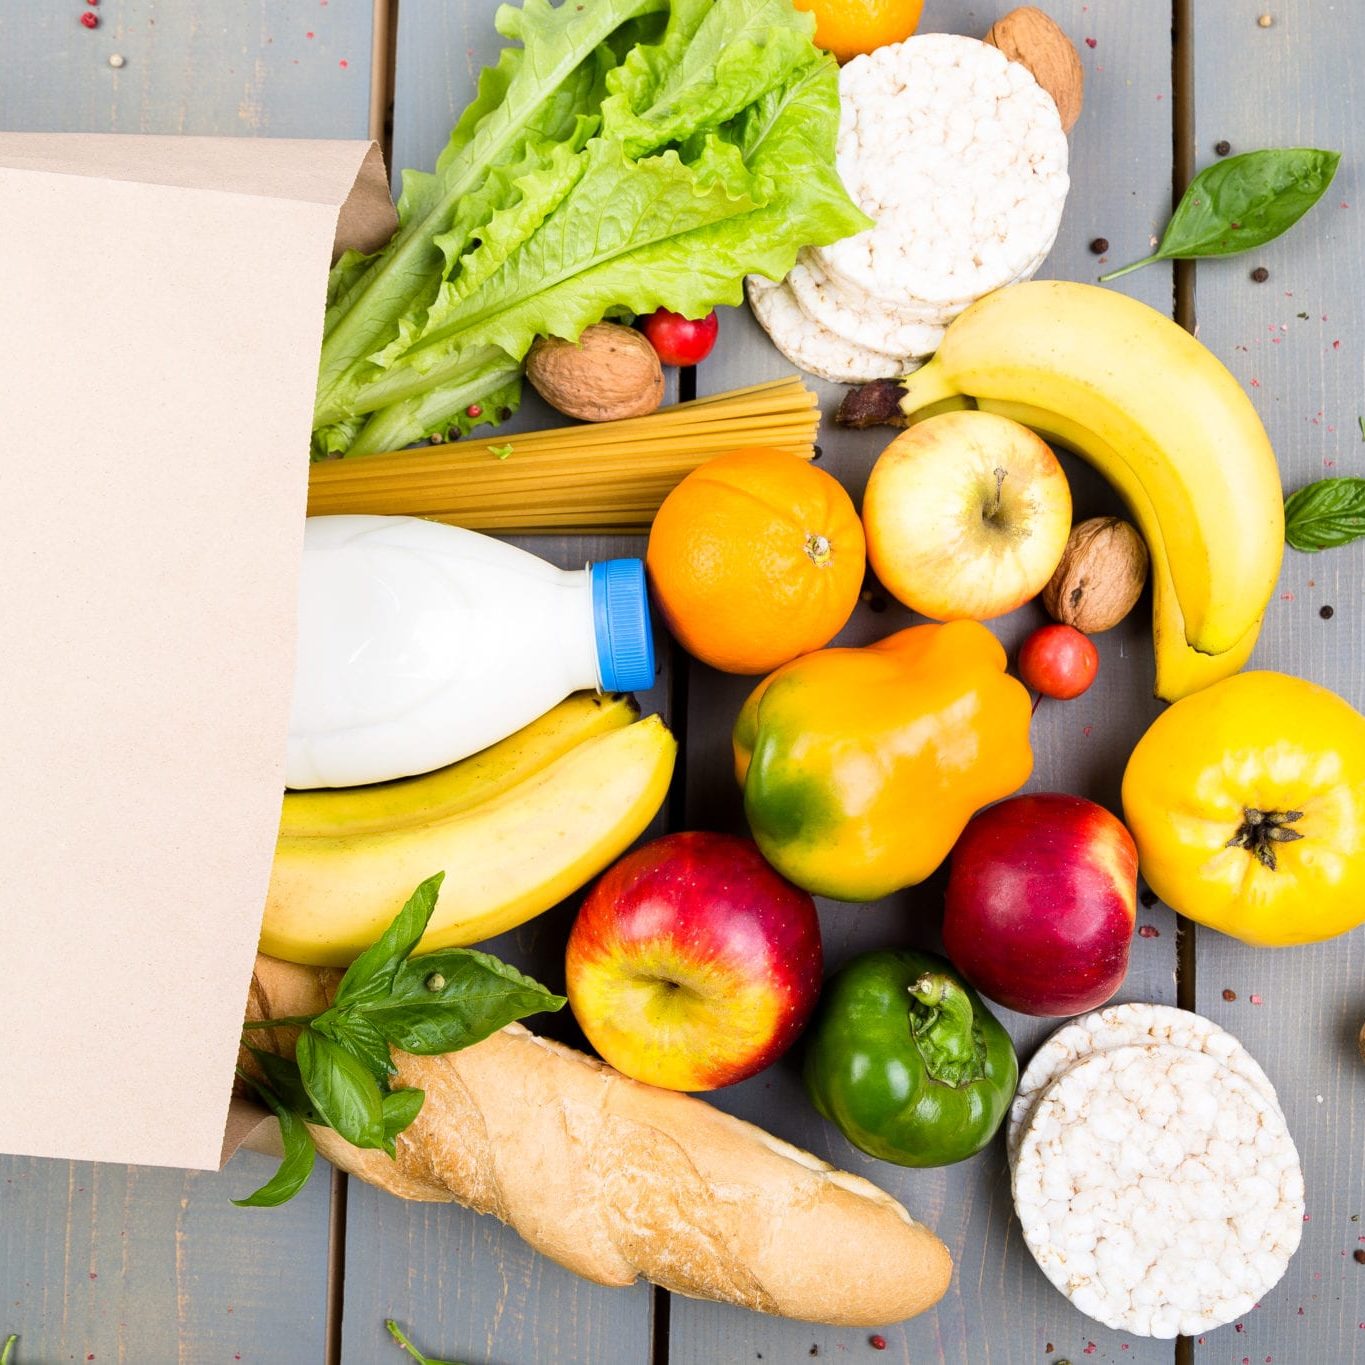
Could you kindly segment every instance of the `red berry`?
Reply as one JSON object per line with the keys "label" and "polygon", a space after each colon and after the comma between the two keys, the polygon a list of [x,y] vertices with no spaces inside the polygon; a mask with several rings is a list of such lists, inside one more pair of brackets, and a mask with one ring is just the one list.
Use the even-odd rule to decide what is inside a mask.
{"label": "red berry", "polygon": [[90,10],[88,10],[79,15],[79,22],[88,29],[95,29],[99,24],[99,16]]}
{"label": "red berry", "polygon": [[1080,696],[1092,685],[1098,671],[1099,657],[1095,645],[1086,635],[1069,625],[1052,624],[1041,628],[1027,638],[1020,650],[1018,660],[1019,673],[1026,686],[1050,698],[1066,700]]}
{"label": "red berry", "polygon": [[472,419],[480,417],[483,412],[481,405],[475,403],[469,405],[466,409],[466,416]]}
{"label": "red berry", "polygon": [[641,329],[664,365],[690,366],[697,364],[711,352],[718,334],[719,322],[714,310],[701,319],[691,320],[661,307],[641,321]]}

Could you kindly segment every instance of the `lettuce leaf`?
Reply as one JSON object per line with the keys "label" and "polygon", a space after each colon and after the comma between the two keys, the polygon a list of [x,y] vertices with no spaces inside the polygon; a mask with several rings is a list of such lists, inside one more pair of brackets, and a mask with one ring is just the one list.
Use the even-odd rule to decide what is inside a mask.
{"label": "lettuce leaf", "polygon": [[632,155],[641,155],[730,119],[767,92],[782,85],[812,57],[813,15],[795,10],[789,0],[674,0],[663,38],[657,46],[639,46],[605,79],[610,95],[602,105],[602,135],[620,139]]}
{"label": "lettuce leaf", "polygon": [[[460,118],[432,176],[406,174],[399,203],[400,227],[389,245],[361,271],[350,261],[342,288],[335,290],[325,329],[319,373],[317,425],[325,425],[351,416],[332,398],[350,369],[393,341],[401,319],[419,317],[438,288],[448,261],[435,239],[451,232],[463,199],[478,190],[494,167],[518,160],[528,140],[563,140],[576,132],[580,115],[596,116],[593,99],[612,57],[603,43],[627,21],[662,10],[666,0],[563,0],[557,8],[542,0],[526,0],[522,9],[501,5],[494,19],[498,33],[522,45],[504,50],[497,65],[482,72],[476,98]],[[463,221],[466,235],[478,225]]]}
{"label": "lettuce leaf", "polygon": [[[669,309],[700,317],[718,303],[740,303],[746,273],[782,278],[803,246],[827,244],[870,226],[837,179],[834,157],[839,118],[837,65],[810,44],[811,19],[786,0],[671,0],[666,25],[652,8],[623,20],[573,67],[552,66],[556,93],[520,118],[512,138],[506,109],[542,44],[524,36],[577,0],[550,11],[544,0],[528,0],[528,11],[498,11],[501,31],[523,34],[525,45],[483,76],[478,99],[457,126],[434,176],[404,178],[404,222],[419,223],[431,254],[417,290],[393,307],[408,264],[395,263],[405,228],[374,262],[339,262],[335,310],[349,309],[328,339],[365,340],[319,391],[317,444],[328,451],[361,454],[399,446],[434,432],[473,425],[465,410],[477,402],[485,422],[514,405],[521,359],[539,334],[576,339],[584,327],[604,317]],[[452,208],[450,186],[471,178],[475,158],[489,155],[477,184]],[[366,289],[379,295],[390,315],[376,327]],[[583,9],[637,3],[642,0],[582,0]]]}

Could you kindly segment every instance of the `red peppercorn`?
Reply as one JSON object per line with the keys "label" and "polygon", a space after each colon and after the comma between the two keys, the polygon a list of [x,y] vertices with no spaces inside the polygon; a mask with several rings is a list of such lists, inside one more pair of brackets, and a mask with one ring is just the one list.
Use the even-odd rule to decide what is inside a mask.
{"label": "red peppercorn", "polygon": [[99,19],[98,15],[88,9],[80,15],[79,22],[88,29],[95,29],[99,24]]}
{"label": "red peppercorn", "polygon": [[885,1338],[879,1334],[874,1334],[869,1339],[870,1346],[875,1350],[881,1351],[887,1349],[887,1343]]}
{"label": "red peppercorn", "polygon": [[475,403],[469,405],[466,409],[466,416],[472,419],[480,417],[483,412],[481,405]]}

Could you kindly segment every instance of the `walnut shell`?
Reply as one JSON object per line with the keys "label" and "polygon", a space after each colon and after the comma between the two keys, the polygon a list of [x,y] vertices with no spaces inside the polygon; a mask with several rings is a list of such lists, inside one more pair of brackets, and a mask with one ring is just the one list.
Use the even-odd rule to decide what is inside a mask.
{"label": "walnut shell", "polygon": [[985,42],[996,47],[1009,59],[1018,62],[1029,70],[1042,88],[1050,94],[1057,106],[1064,131],[1069,133],[1079,117],[1083,101],[1084,73],[1078,52],[1065,33],[1047,14],[1032,6],[1024,6],[1014,10],[995,23],[985,37]]}
{"label": "walnut shell", "polygon": [[646,415],[659,408],[665,391],[661,364],[652,346],[642,334],[619,323],[603,322],[586,327],[577,343],[554,337],[537,339],[526,358],[526,375],[536,390],[550,405],[566,415],[596,422]]}
{"label": "walnut shell", "polygon": [[1145,542],[1133,526],[1116,517],[1096,517],[1077,524],[1072,530],[1061,560],[1041,595],[1043,606],[1054,619],[1090,635],[1115,627],[1131,611],[1141,593],[1148,574],[1149,556]]}

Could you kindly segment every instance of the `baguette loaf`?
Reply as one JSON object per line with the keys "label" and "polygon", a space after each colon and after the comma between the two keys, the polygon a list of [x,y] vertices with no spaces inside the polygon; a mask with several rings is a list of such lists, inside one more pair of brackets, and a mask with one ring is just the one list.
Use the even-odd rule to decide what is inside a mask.
{"label": "baguette loaf", "polygon": [[[401,1198],[460,1203],[509,1223],[531,1246],[582,1276],[612,1286],[630,1286],[640,1275],[677,1293],[830,1325],[873,1326],[903,1320],[935,1304],[948,1287],[953,1262],[941,1241],[878,1187],[689,1096],[636,1083],[597,1060],[512,1025],[470,1049],[432,1058],[393,1052],[398,1084],[424,1089],[426,1097],[418,1118],[398,1137],[396,1161],[377,1151],[356,1149],[328,1129],[312,1129],[318,1148],[333,1164]],[[261,1019],[313,1013],[324,1008],[340,974],[259,956],[253,979],[247,1017]],[[257,1033],[274,1050],[291,1053],[295,1031],[284,1028]]]}

